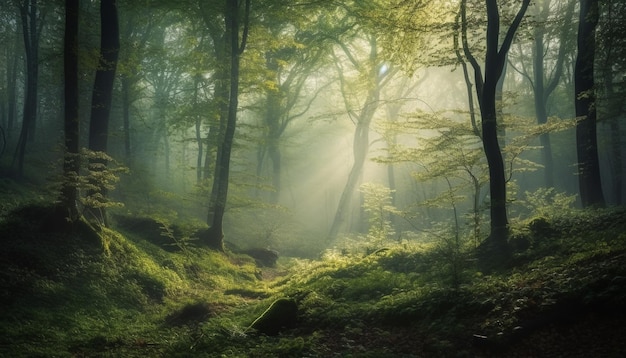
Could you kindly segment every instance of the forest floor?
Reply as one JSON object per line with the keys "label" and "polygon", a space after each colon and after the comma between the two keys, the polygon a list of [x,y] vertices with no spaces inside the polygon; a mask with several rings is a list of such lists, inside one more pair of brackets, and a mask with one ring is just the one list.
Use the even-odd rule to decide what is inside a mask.
{"label": "forest floor", "polygon": [[[318,260],[280,258],[275,267],[259,267],[251,257],[241,254],[215,252],[197,246],[183,227],[175,229],[152,218],[114,217],[109,228],[96,231],[81,223],[70,233],[56,232],[48,219],[51,209],[45,205],[31,204],[0,207],[0,357],[619,357],[626,356],[626,310],[626,211],[614,209],[571,212],[521,224],[514,235],[518,247],[506,268],[485,273],[474,258],[474,250],[441,244],[412,243],[392,244],[370,255],[329,253]],[[268,309],[273,302],[294,302],[297,314]]]}

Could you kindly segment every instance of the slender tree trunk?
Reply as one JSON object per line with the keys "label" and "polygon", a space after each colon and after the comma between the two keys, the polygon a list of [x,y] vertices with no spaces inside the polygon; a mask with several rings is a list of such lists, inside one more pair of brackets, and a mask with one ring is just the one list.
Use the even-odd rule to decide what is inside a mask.
{"label": "slender tree trunk", "polygon": [[123,129],[124,149],[124,153],[125,163],[130,169],[132,166],[132,158],[131,135],[130,115],[131,107],[131,92],[132,82],[128,74],[121,76],[122,106]]}
{"label": "slender tree trunk", "polygon": [[217,81],[214,92],[214,99],[218,109],[217,118],[210,118],[209,123],[209,129],[204,174],[205,180],[209,179],[212,171],[212,186],[209,200],[207,222],[209,226],[213,223],[215,215],[219,190],[221,171],[222,167],[218,163],[221,156],[224,139],[228,118],[229,107],[230,69],[230,62],[228,59],[228,52],[229,43],[225,32],[222,36],[214,34],[213,38],[216,43],[215,50],[215,54],[220,64],[217,69]]}
{"label": "slender tree trunk", "polygon": [[219,113],[219,120],[211,120],[209,127],[207,153],[205,163],[205,179],[209,178],[210,169],[213,168],[212,186],[209,201],[207,222],[209,226],[213,223],[215,216],[219,190],[221,173],[222,166],[218,164],[222,154],[222,150],[228,118],[228,111],[229,79],[228,72],[224,68],[220,69],[223,78],[217,85],[215,91],[215,99],[218,103]]}
{"label": "slender tree trunk", "polygon": [[281,133],[279,124],[281,115],[279,93],[273,92],[268,94],[266,104],[267,108],[265,116],[265,122],[268,127],[267,138],[267,151],[268,157],[272,163],[271,177],[273,190],[270,195],[270,202],[274,204],[278,203],[281,190],[281,163],[280,140]]}
{"label": "slender tree trunk", "polygon": [[[544,79],[544,33],[543,29],[537,28],[534,32],[534,45],[533,50],[534,54],[533,59],[533,74],[534,80],[533,82],[535,114],[537,119],[537,123],[541,125],[547,123],[546,97]],[[552,152],[550,137],[548,133],[542,133],[540,136],[540,141],[544,167],[544,185],[548,188],[554,187]]]}
{"label": "slender tree trunk", "polygon": [[[546,72],[544,63],[545,59],[545,28],[542,26],[535,27],[534,31],[533,60],[533,85],[535,114],[539,125],[547,123],[548,118],[547,107],[548,98],[556,88],[560,80],[563,71],[565,56],[565,52],[569,43],[568,39],[570,36],[570,23],[574,13],[575,1],[570,1],[566,8],[563,18],[564,23],[559,36],[559,47],[557,55],[557,60],[553,69],[551,78],[546,78]],[[541,133],[540,138],[544,168],[544,185],[547,187],[554,187],[554,166],[551,142],[549,133]],[[550,11],[550,6],[551,0],[544,0],[540,2],[539,21],[547,21]]]}
{"label": "slender tree trunk", "polygon": [[497,0],[486,0],[487,21],[486,44],[486,53],[484,69],[484,80],[480,66],[468,49],[467,42],[466,1],[462,1],[461,6],[463,45],[466,56],[474,68],[477,93],[481,111],[482,125],[482,142],[489,169],[490,205],[490,235],[486,243],[486,258],[497,265],[505,261],[508,253],[508,223],[506,199],[506,183],[503,159],[498,139],[498,131],[496,97],[496,89],[503,73],[506,57],[518,28],[529,5],[530,0],[524,0],[512,23],[507,30],[504,40],[500,44],[500,17]]}
{"label": "slender tree trunk", "polygon": [[200,184],[202,182],[202,178],[203,168],[202,168],[204,152],[204,148],[201,130],[202,119],[200,115],[196,114],[197,111],[199,91],[200,80],[200,76],[198,74],[194,79],[194,90],[192,103],[193,105],[195,121],[195,135],[197,144],[196,167],[196,184]]}
{"label": "slender tree trunk", "polygon": [[231,154],[236,126],[238,105],[240,56],[244,51],[247,39],[248,20],[250,4],[250,0],[246,0],[244,27],[241,44],[239,42],[239,28],[240,24],[238,0],[226,0],[225,15],[226,30],[227,28],[230,57],[230,89],[228,105],[228,118],[221,147],[218,151],[218,160],[215,167],[219,167],[219,175],[214,178],[218,185],[214,209],[209,214],[209,219],[213,218],[205,240],[209,247],[219,250],[223,250],[223,219],[225,211],[228,192]]}
{"label": "slender tree trunk", "polygon": [[[17,86],[18,60],[19,56],[17,55],[20,43],[20,38],[16,30],[15,41],[13,48],[13,53],[10,53],[12,60],[7,60],[7,98],[8,102],[7,115],[7,125],[6,132],[7,139],[11,139],[14,131],[15,124],[17,113]],[[9,51],[10,46],[7,50]]]}
{"label": "slender tree trunk", "polygon": [[606,102],[607,108],[605,112],[609,123],[610,131],[610,170],[612,182],[612,196],[614,201],[610,204],[621,206],[623,203],[623,163],[621,135],[621,125],[620,125],[622,101],[615,89],[612,67],[613,58],[612,53],[612,48],[608,47],[605,61],[602,67],[602,74],[605,91]]}
{"label": "slender tree trunk", "polygon": [[620,30],[620,13],[618,1],[609,1],[603,5],[602,20],[603,28],[599,38],[604,37],[603,42],[601,71],[605,92],[605,118],[609,123],[610,133],[609,146],[610,150],[609,161],[609,168],[611,175],[611,197],[613,200],[610,204],[618,206],[623,205],[623,183],[624,169],[622,149],[622,135],[620,121],[622,118],[622,112],[624,101],[616,87],[615,79],[620,75],[614,71],[614,65],[623,50],[619,46],[619,39],[618,34]]}
{"label": "slender tree trunk", "polygon": [[506,203],[506,182],[504,172],[503,158],[498,141],[498,134],[496,116],[495,91],[490,91],[489,81],[485,81],[485,86],[481,103],[482,121],[483,148],[486,156],[489,169],[489,174],[491,230],[490,238],[500,244],[505,243],[508,233],[508,223]]}
{"label": "slender tree trunk", "polygon": [[489,172],[491,232],[490,239],[500,244],[505,243],[508,235],[508,223],[506,203],[506,185],[502,155],[498,141],[496,101],[496,88],[501,76],[505,58],[499,54],[499,40],[500,23],[498,6],[495,0],[487,0],[487,14],[488,18],[487,33],[487,50],[485,62],[485,79],[479,99],[482,123],[483,146],[488,164]]}
{"label": "slender tree trunk", "polygon": [[602,208],[605,204],[601,182],[597,143],[595,82],[594,75],[595,45],[595,32],[598,21],[599,12],[597,0],[580,0],[580,13],[578,33],[578,53],[575,66],[575,105],[578,122],[576,128],[579,186],[581,201],[583,207],[597,206]]}
{"label": "slender tree trunk", "polygon": [[79,0],[66,0],[65,18],[64,61],[64,91],[65,95],[64,110],[64,122],[65,156],[63,168],[64,177],[61,195],[61,200],[62,206],[66,209],[71,223],[78,219],[77,197],[77,181],[80,167],[79,152],[79,115],[78,108],[79,104],[78,81],[78,26]]}
{"label": "slender tree trunk", "polygon": [[623,169],[622,162],[623,164],[621,144],[621,127],[618,118],[613,118],[610,123],[611,133],[611,143],[612,161],[611,165],[612,169],[613,187],[614,205],[621,206],[623,203]]}
{"label": "slender tree trunk", "polygon": [[172,175],[170,165],[170,156],[171,152],[170,147],[168,131],[165,127],[161,134],[163,142],[164,148],[164,158],[165,176],[168,185],[171,184],[172,179]]}
{"label": "slender tree trunk", "polygon": [[273,140],[270,144],[268,148],[268,155],[272,162],[272,184],[273,190],[270,197],[270,202],[273,204],[277,204],[279,200],[281,191],[281,155],[278,138],[273,138]]}
{"label": "slender tree trunk", "polygon": [[38,55],[39,47],[39,33],[37,23],[38,4],[36,0],[24,0],[24,2],[20,7],[25,51],[26,55],[26,67],[27,77],[24,104],[23,119],[16,152],[17,164],[17,176],[22,178],[26,149],[26,143],[33,135],[32,130],[36,120],[38,102],[37,104],[38,90],[37,92],[39,63]]}
{"label": "slender tree trunk", "polygon": [[371,72],[369,76],[374,83],[370,89],[363,107],[358,115],[353,140],[353,165],[351,169],[338,204],[334,219],[331,225],[328,236],[329,241],[336,239],[345,222],[350,210],[350,205],[356,188],[362,175],[363,169],[369,150],[369,135],[370,125],[374,115],[378,107],[380,95],[380,83],[381,77],[378,72],[379,67],[374,65],[376,61],[377,49],[375,39],[370,40],[370,63],[373,64]]}

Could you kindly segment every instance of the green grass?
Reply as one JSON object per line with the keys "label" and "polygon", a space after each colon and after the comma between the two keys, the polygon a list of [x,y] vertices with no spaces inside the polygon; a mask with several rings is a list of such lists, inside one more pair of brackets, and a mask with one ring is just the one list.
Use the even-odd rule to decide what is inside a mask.
{"label": "green grass", "polygon": [[[471,248],[463,247],[452,255],[437,244],[404,243],[367,256],[330,253],[320,260],[281,258],[275,272],[289,272],[287,276],[265,281],[250,256],[219,253],[194,246],[189,227],[175,241],[170,237],[175,230],[151,218],[131,218],[133,225],[121,225],[120,219],[113,220],[113,228],[95,232],[84,224],[70,234],[53,232],[45,221],[51,209],[43,204],[27,205],[18,200],[12,207],[2,208],[0,223],[0,306],[0,356],[29,357],[385,357],[509,356],[512,350],[541,352],[541,343],[529,348],[523,342],[536,334],[551,338],[545,346],[566,338],[560,326],[588,321],[591,317],[608,327],[610,323],[620,328],[626,294],[626,216],[624,210],[570,211],[567,217],[542,214],[541,226],[531,219],[517,224],[515,233],[530,243],[528,248],[515,253],[509,267],[488,274],[480,272]],[[293,297],[299,307],[298,325],[270,338],[247,328],[279,297]],[[602,348],[606,354],[624,353],[624,344]],[[613,326],[605,335],[621,331]],[[576,347],[576,341],[565,346]]]}
{"label": "green grass", "polygon": [[210,316],[217,316],[249,301],[237,295],[224,295],[225,290],[235,288],[261,291],[263,287],[255,276],[257,269],[251,259],[244,259],[192,247],[184,252],[168,252],[154,245],[146,238],[131,232],[123,233],[107,228],[95,233],[86,225],[80,225],[72,234],[56,233],[46,227],[46,218],[53,209],[44,206],[32,205],[19,208],[5,217],[0,225],[2,244],[0,275],[0,303],[3,307],[0,317],[0,355],[13,357],[103,355],[111,353],[122,356],[145,356],[147,351],[163,352],[183,334],[188,334],[189,326],[168,326],[166,318],[187,306],[202,302],[210,312]]}

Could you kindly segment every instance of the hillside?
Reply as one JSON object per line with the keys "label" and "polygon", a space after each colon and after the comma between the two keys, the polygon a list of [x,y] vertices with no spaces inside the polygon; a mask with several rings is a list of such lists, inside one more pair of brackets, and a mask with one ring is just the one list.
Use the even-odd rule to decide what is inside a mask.
{"label": "hillside", "polygon": [[[213,252],[196,246],[192,238],[193,228],[165,224],[149,218],[118,217],[112,220],[111,228],[96,232],[84,223],[70,234],[56,232],[48,224],[49,207],[31,204],[3,212],[0,224],[1,249],[0,254],[0,356],[13,357],[457,357],[626,356],[626,344],[623,339],[626,295],[626,214],[622,209],[579,212],[528,223],[519,232],[529,247],[516,251],[506,269],[485,273],[479,268],[471,250],[451,256],[442,244],[410,242],[391,245],[368,255],[327,252],[320,260],[280,258],[276,267],[259,267],[251,257],[241,254]],[[261,334],[250,326],[276,300],[297,306],[297,317],[293,320],[281,316],[281,312],[270,312],[268,321],[254,326],[270,334]]]}

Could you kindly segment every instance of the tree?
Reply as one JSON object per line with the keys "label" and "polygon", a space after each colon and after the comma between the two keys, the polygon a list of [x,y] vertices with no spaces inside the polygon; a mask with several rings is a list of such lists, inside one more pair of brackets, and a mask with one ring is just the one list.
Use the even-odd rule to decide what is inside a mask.
{"label": "tree", "polygon": [[496,89],[504,68],[507,54],[519,26],[529,5],[530,0],[523,0],[519,9],[507,31],[502,43],[500,43],[500,11],[496,0],[486,0],[487,29],[486,34],[486,50],[484,68],[484,78],[482,69],[470,51],[466,37],[467,23],[466,8],[467,0],[463,0],[461,4],[463,45],[465,54],[474,70],[476,89],[481,115],[482,142],[489,169],[490,209],[490,235],[487,241],[490,253],[498,254],[506,252],[508,233],[508,222],[506,202],[506,183],[502,153],[498,140],[498,131],[496,97]]}
{"label": "tree", "polygon": [[[116,0],[100,0],[100,15],[101,27],[99,60],[93,87],[89,133],[89,151],[106,154],[108,149],[109,121],[116,70],[119,51],[119,33],[117,7]],[[98,156],[90,160],[90,166],[96,171],[103,171],[107,164],[106,158]],[[91,194],[99,201],[103,201],[107,194],[104,186],[100,183],[91,183],[100,189]],[[104,214],[102,219],[107,220]]]}
{"label": "tree", "polygon": [[322,89],[327,88],[332,81],[320,87],[302,103],[303,99],[308,93],[306,86],[308,78],[313,75],[320,66],[328,51],[325,42],[320,34],[311,35],[310,30],[294,31],[288,31],[289,25],[273,26],[269,24],[268,35],[270,39],[269,49],[265,51],[265,58],[264,103],[262,107],[262,115],[264,130],[263,137],[257,153],[257,177],[261,177],[266,154],[272,164],[271,177],[273,190],[271,194],[270,201],[274,204],[278,203],[281,191],[282,159],[282,138],[290,123],[301,117],[310,109],[311,105]]}
{"label": "tree", "polygon": [[22,125],[14,159],[14,163],[17,158],[17,177],[23,177],[24,164],[26,149],[26,143],[34,137],[34,130],[37,116],[38,98],[39,51],[40,31],[42,25],[39,20],[38,13],[38,4],[37,0],[24,0],[19,6],[23,37],[26,56],[26,76],[27,76],[25,93],[23,117]]}
{"label": "tree", "polygon": [[2,39],[4,43],[4,51],[5,67],[4,71],[6,87],[4,88],[1,107],[5,136],[5,140],[10,140],[14,134],[17,111],[17,105],[18,101],[17,90],[20,56],[21,46],[23,41],[19,29],[19,22],[16,22],[14,11],[6,11],[14,8],[14,4],[9,3],[1,5],[0,9],[5,10],[1,13],[3,25],[2,31],[6,34]]}
{"label": "tree", "polygon": [[[533,39],[531,47],[532,52],[530,58],[533,66],[527,66],[523,54],[522,46],[520,44],[519,57],[514,60],[509,59],[508,63],[512,68],[530,83],[533,93],[535,115],[538,125],[546,124],[548,120],[548,101],[560,82],[566,65],[565,61],[570,47],[570,35],[572,28],[571,22],[576,2],[571,0],[561,1],[562,7],[550,0],[542,0],[535,3],[532,31],[529,35]],[[544,186],[549,187],[554,187],[554,166],[550,133],[545,133],[540,136],[540,140],[544,169]]]}
{"label": "tree", "polygon": [[601,12],[599,22],[599,31],[596,37],[598,53],[596,63],[601,80],[597,82],[604,84],[598,88],[599,94],[598,109],[600,118],[607,122],[610,130],[609,142],[610,148],[608,159],[610,166],[611,195],[606,198],[613,200],[612,204],[622,205],[624,198],[624,169],[622,147],[622,134],[624,115],[626,108],[624,104],[625,90],[623,74],[626,70],[626,38],[624,34],[626,30],[626,4],[620,1],[612,0],[606,0],[601,3]]}
{"label": "tree", "polygon": [[135,8],[129,8],[121,15],[126,15],[126,21],[120,21],[123,23],[121,40],[124,41],[121,45],[118,66],[118,70],[121,88],[121,100],[123,127],[124,151],[125,165],[132,168],[133,150],[135,144],[131,135],[131,124],[133,103],[139,98],[139,92],[137,84],[141,81],[141,64],[148,40],[153,36],[153,31],[157,23],[155,11],[138,6]]}
{"label": "tree", "polygon": [[[535,26],[533,33],[534,38],[533,51],[533,80],[531,81],[534,94],[535,112],[538,124],[543,124],[547,123],[548,116],[547,109],[547,103],[550,96],[556,88],[561,76],[563,72],[564,63],[570,30],[570,25],[574,9],[574,1],[570,1],[566,8],[559,37],[559,47],[556,55],[557,59],[553,69],[551,72],[552,76],[546,78],[545,57],[545,26]],[[554,187],[553,168],[552,147],[549,134],[545,133],[540,136],[540,142],[542,147],[544,170],[545,183],[546,187]],[[550,0],[543,0],[543,7],[541,10],[538,21],[547,21],[550,8]]]}
{"label": "tree", "polygon": [[79,127],[78,104],[79,100],[78,85],[78,24],[79,0],[66,0],[65,17],[64,56],[64,92],[65,96],[64,109],[64,127],[65,157],[63,167],[63,181],[61,195],[61,206],[66,209],[71,222],[75,221],[78,217],[78,209],[76,204],[77,198],[77,181],[79,173]]}
{"label": "tree", "polygon": [[223,250],[223,217],[225,212],[228,190],[231,154],[237,119],[240,67],[240,58],[246,47],[248,33],[250,6],[250,0],[245,0],[245,6],[243,20],[243,29],[240,43],[240,9],[238,0],[226,0],[224,15],[230,61],[230,73],[229,82],[230,88],[228,100],[228,113],[226,125],[223,134],[223,139],[219,145],[216,163],[216,173],[214,180],[218,184],[212,188],[216,190],[214,207],[209,209],[208,222],[210,226],[203,239],[209,247],[219,250]]}
{"label": "tree", "polygon": [[[151,132],[146,145],[151,153],[152,160],[151,165],[153,173],[157,174],[157,162],[159,158],[156,154],[162,145],[164,157],[164,169],[165,177],[169,179],[171,174],[170,167],[170,130],[171,126],[170,119],[173,108],[170,104],[175,103],[175,94],[180,88],[184,70],[182,55],[186,51],[181,45],[182,41],[167,41],[166,38],[175,35],[170,32],[168,26],[162,26],[153,34],[150,61],[144,61],[143,67],[145,74],[144,80],[149,83],[152,94],[151,120],[149,128]],[[169,51],[175,51],[177,54],[168,54]]]}
{"label": "tree", "polygon": [[336,57],[337,70],[340,80],[341,89],[347,113],[355,124],[355,130],[353,138],[353,163],[339,201],[335,215],[328,234],[328,240],[332,241],[336,238],[345,221],[353,194],[361,178],[364,166],[369,150],[370,143],[369,138],[370,124],[379,106],[381,88],[388,82],[382,81],[390,74],[381,63],[378,49],[376,36],[372,34],[365,34],[365,40],[369,47],[369,53],[365,60],[359,61],[350,48],[342,42],[337,43],[350,63],[362,78],[366,78],[366,93],[364,101],[356,109],[350,101],[350,94],[346,89],[347,84],[343,74],[347,71],[342,68],[341,61]]}
{"label": "tree", "polygon": [[577,41],[578,52],[574,69],[575,91],[575,106],[578,123],[576,127],[576,139],[580,196],[583,207],[597,206],[601,207],[605,205],[600,174],[597,143],[596,112],[597,114],[596,101],[594,71],[596,27],[598,23],[599,13],[598,0],[580,0],[580,8]]}
{"label": "tree", "polygon": [[223,17],[225,12],[224,2],[218,2],[222,6],[212,4],[202,0],[198,0],[198,11],[202,16],[210,38],[212,42],[214,70],[212,77],[213,85],[213,110],[208,113],[208,124],[207,145],[203,175],[205,180],[213,177],[208,206],[207,224],[211,226],[215,218],[220,182],[216,179],[221,176],[220,171],[222,167],[218,165],[221,146],[224,142],[224,138],[229,114],[229,68],[230,62],[228,56],[229,51],[228,32],[228,26],[222,28],[219,24],[224,21]]}

